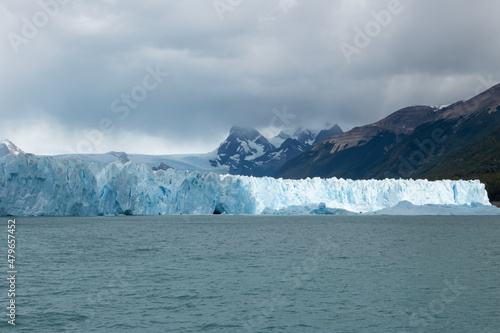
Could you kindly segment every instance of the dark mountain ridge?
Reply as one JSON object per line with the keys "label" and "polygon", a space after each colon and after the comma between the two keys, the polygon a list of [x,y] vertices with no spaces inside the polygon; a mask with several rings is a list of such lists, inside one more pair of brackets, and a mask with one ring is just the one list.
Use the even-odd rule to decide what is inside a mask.
{"label": "dark mountain ridge", "polygon": [[[209,161],[214,168],[227,167],[230,174],[246,175],[251,176],[272,176],[282,166],[289,160],[310,149],[313,145],[317,138],[318,132],[307,129],[298,128],[292,131],[282,131],[275,137],[270,140],[266,139],[262,134],[255,129],[237,126],[233,126],[228,137],[221,144],[216,151],[216,157]],[[333,127],[324,131],[322,135],[327,135],[331,133],[343,133],[338,125],[334,125]]]}
{"label": "dark mountain ridge", "polygon": [[[475,177],[485,181],[492,200],[500,200],[495,193],[497,186],[494,180],[500,174],[500,170],[495,162],[489,160],[488,154],[498,157],[500,153],[496,146],[488,150],[484,146],[496,136],[487,136],[500,126],[500,85],[497,85],[466,101],[461,101],[443,108],[423,106],[415,106],[402,109],[375,123],[357,128],[321,142],[312,148],[288,162],[276,173],[275,177],[291,178],[322,177],[336,177],[356,179],[383,178],[424,178],[441,179],[462,176],[469,179]],[[478,172],[471,172],[473,168],[469,165],[467,174],[461,171],[465,164],[460,162],[456,154],[462,153],[471,156],[479,156],[484,161],[488,160],[489,170],[486,177],[479,165],[473,164],[478,167]],[[443,169],[442,165],[447,165],[447,172]]]}

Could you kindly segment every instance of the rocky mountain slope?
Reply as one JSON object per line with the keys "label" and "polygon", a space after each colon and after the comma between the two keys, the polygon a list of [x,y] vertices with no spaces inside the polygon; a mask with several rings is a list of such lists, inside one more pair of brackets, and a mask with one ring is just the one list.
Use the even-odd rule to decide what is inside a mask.
{"label": "rocky mountain slope", "polygon": [[[487,143],[493,140],[494,132],[500,125],[500,84],[466,101],[460,101],[443,108],[420,106],[406,108],[398,111],[378,122],[357,128],[321,142],[308,151],[298,156],[283,166],[274,176],[287,178],[324,177],[336,177],[357,179],[382,178],[426,178],[441,179],[449,176],[471,178],[482,175],[493,199],[497,197],[494,191],[496,175],[500,174],[500,169],[492,166],[486,178],[481,171],[465,174],[465,163],[460,163],[456,154],[467,153],[471,156],[481,151],[481,158],[500,156],[500,152],[496,146],[488,148]],[[442,166],[443,162],[447,167],[446,173]]]}
{"label": "rocky mountain slope", "polygon": [[310,149],[316,141],[319,134],[326,135],[335,135],[343,132],[337,124],[331,128],[327,130],[319,132],[306,129],[298,128],[294,130],[283,130],[276,136],[268,140],[263,135],[253,128],[235,127],[231,128],[229,136],[219,147],[215,152],[216,158],[209,161],[215,167],[227,167],[230,174],[258,176],[272,176],[280,167],[293,158],[302,153]]}
{"label": "rocky mountain slope", "polygon": [[13,143],[7,139],[4,139],[0,141],[0,157],[7,156],[5,155],[12,154],[17,155],[24,152],[20,149]]}

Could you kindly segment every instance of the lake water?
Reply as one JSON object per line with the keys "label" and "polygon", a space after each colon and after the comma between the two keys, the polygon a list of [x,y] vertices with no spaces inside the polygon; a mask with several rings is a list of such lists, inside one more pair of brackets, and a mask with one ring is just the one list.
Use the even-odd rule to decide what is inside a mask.
{"label": "lake water", "polygon": [[[500,217],[434,217],[356,216],[352,217],[318,216],[310,217],[220,216],[56,218],[16,218],[16,327],[7,324],[8,282],[4,277],[0,283],[1,331],[46,332],[453,332],[500,332]],[[0,246],[5,262],[3,276],[7,276],[7,218],[1,218],[6,222]]]}

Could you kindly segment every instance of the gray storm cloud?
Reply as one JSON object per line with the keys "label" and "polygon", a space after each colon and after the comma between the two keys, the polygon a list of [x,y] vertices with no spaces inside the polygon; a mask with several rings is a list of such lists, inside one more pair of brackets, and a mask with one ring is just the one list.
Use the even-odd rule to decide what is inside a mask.
{"label": "gray storm cloud", "polygon": [[275,109],[294,115],[286,126],[322,127],[338,122],[345,129],[375,121],[406,105],[420,104],[437,105],[446,104],[474,95],[477,89],[486,89],[500,80],[499,58],[500,46],[494,35],[500,26],[498,18],[500,3],[492,0],[468,1],[463,0],[421,1],[402,0],[378,1],[277,0],[107,1],[0,1],[0,78],[1,132],[24,150],[36,153],[65,153],[89,137],[96,143],[85,149],[91,152],[119,151],[157,153],[205,152],[214,149],[234,124],[266,129],[285,125],[276,122]]}

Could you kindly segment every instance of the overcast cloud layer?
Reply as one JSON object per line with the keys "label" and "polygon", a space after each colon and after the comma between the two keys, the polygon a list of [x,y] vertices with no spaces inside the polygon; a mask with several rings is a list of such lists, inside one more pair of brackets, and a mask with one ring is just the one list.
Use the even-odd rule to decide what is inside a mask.
{"label": "overcast cloud layer", "polygon": [[156,154],[206,152],[215,149],[228,133],[232,125],[252,126],[269,134],[285,126],[321,128],[337,123],[345,129],[373,122],[407,105],[443,105],[471,96],[500,81],[500,44],[498,40],[500,4],[497,0],[391,0],[251,0],[61,1],[1,0],[0,5],[0,138],[9,138],[25,151],[40,154],[119,151]]}

